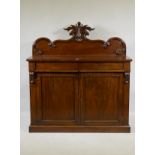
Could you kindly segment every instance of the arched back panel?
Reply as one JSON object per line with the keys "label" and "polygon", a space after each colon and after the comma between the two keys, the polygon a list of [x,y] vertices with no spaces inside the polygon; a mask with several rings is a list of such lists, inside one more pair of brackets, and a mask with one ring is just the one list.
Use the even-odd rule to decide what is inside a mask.
{"label": "arched back panel", "polygon": [[93,30],[92,28],[86,25],[82,25],[79,21],[76,25],[72,25],[64,29],[70,32],[69,34],[72,36],[69,40],[56,40],[52,42],[50,39],[46,38],[39,38],[34,42],[33,47],[33,58],[37,57],[43,57],[62,56],[79,56],[77,57],[84,56],[99,56],[107,58],[126,58],[126,46],[123,40],[117,37],[110,38],[108,41],[100,40],[90,40],[85,36],[89,35],[89,31]]}

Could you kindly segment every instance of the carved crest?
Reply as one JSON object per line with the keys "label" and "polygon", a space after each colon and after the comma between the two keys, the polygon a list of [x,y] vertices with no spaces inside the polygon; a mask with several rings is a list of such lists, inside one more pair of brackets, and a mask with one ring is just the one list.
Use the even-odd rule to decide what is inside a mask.
{"label": "carved crest", "polygon": [[[88,37],[90,31],[95,30],[87,25],[84,25],[79,22],[78,23],[74,25],[70,25],[69,27],[65,28],[65,30],[69,31],[69,35],[73,36],[69,39],[65,40],[60,39],[58,40],[52,41],[48,38],[43,37],[39,38],[34,42],[33,47],[33,57],[42,57],[46,58],[54,56],[68,55],[69,56],[73,55],[75,56],[79,55],[83,56],[87,54],[88,55],[94,56],[95,55],[100,56],[103,58],[107,57],[116,58],[125,58],[126,54],[126,46],[125,42],[121,39],[117,37],[113,37],[107,40],[108,41],[100,40],[92,40],[87,38],[87,35]],[[33,78],[31,79],[32,83],[33,83]],[[76,59],[77,62],[80,59]]]}
{"label": "carved crest", "polygon": [[71,38],[77,41],[81,41],[87,39],[86,36],[89,35],[89,31],[91,31],[95,29],[93,28],[92,28],[87,25],[84,25],[80,23],[82,22],[78,22],[76,25],[72,25],[66,28],[63,28],[66,30],[71,32],[69,34],[73,37]]}

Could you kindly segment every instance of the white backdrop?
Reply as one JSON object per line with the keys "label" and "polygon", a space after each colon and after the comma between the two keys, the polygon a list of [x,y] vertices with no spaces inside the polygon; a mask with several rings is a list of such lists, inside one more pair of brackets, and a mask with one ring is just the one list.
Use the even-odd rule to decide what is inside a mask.
{"label": "white backdrop", "polygon": [[32,45],[35,39],[39,37],[47,37],[52,40],[59,39],[69,39],[68,33],[63,30],[63,28],[71,24],[75,24],[79,21],[90,26],[95,28],[95,30],[91,32],[89,38],[94,39],[102,39],[107,40],[108,38],[116,36],[122,38],[126,42],[127,48],[127,55],[134,59],[134,0],[21,0],[21,71],[21,155],[33,155],[35,154],[40,155],[44,154],[49,155],[57,154],[55,155],[81,155],[81,153],[87,155],[101,155],[105,154],[116,155],[134,155],[134,135],[133,131],[134,123],[132,115],[134,111],[134,61],[132,63],[131,81],[130,114],[130,122],[132,129],[132,133],[110,133],[95,133],[97,134],[89,133],[38,133],[32,134],[28,133],[29,119],[30,114],[29,111],[29,90],[28,65],[26,61],[26,58],[32,55]]}
{"label": "white backdrop", "polygon": [[[131,57],[134,61],[134,8],[134,0],[21,0],[21,112],[29,111],[29,92],[28,69],[28,65],[26,61],[26,58],[32,55],[32,45],[35,39],[39,37],[48,37],[52,40],[59,39],[69,39],[68,32],[63,31],[63,28],[71,24],[74,24],[80,21],[84,24],[88,24],[90,26],[95,28],[95,30],[91,32],[89,38],[94,39],[100,39],[107,40],[108,38],[116,36],[122,38],[126,42],[127,48],[127,55]],[[130,91],[131,95],[130,100],[130,112],[134,112],[134,62],[133,60],[131,68],[131,87]]]}

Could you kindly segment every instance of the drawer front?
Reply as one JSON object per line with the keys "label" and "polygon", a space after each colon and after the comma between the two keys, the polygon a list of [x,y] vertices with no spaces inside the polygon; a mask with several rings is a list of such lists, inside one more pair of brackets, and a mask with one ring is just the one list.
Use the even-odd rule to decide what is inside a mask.
{"label": "drawer front", "polygon": [[120,72],[124,71],[124,67],[123,63],[48,63],[44,62],[46,63],[36,63],[35,67],[35,71],[40,72]]}
{"label": "drawer front", "polygon": [[39,72],[78,72],[78,64],[76,63],[36,63],[36,71]]}
{"label": "drawer front", "polygon": [[117,71],[119,72],[123,71],[124,67],[123,68],[123,63],[82,63],[80,64],[79,65],[79,71],[82,72],[100,72],[104,71],[109,72],[107,71],[112,72],[112,71],[117,72]]}

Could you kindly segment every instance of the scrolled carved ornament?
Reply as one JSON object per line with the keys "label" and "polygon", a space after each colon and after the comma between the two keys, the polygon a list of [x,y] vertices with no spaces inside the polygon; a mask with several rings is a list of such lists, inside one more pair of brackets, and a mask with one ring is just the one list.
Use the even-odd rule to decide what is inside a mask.
{"label": "scrolled carved ornament", "polygon": [[68,31],[71,38],[67,40],[56,40],[52,42],[50,39],[43,37],[44,38],[39,38],[34,42],[33,47],[33,57],[42,57],[42,56],[46,57],[62,55],[70,56],[71,55],[75,55],[81,56],[88,55],[92,56],[94,55],[112,58],[125,58],[126,56],[126,46],[125,42],[121,39],[117,37],[115,37],[111,38],[106,41],[98,39],[96,40],[91,40],[86,37],[89,35],[90,31],[94,30],[94,28],[89,27],[91,26],[81,24],[81,22],[76,23],[78,24],[68,26],[68,27],[63,29]]}

